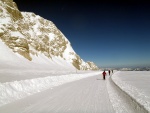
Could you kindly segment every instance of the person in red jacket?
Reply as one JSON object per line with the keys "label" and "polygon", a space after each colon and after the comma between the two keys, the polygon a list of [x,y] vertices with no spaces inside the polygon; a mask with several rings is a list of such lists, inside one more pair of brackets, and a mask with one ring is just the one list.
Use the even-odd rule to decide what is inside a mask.
{"label": "person in red jacket", "polygon": [[103,74],[103,78],[105,81],[105,78],[106,74],[105,69],[102,74]]}

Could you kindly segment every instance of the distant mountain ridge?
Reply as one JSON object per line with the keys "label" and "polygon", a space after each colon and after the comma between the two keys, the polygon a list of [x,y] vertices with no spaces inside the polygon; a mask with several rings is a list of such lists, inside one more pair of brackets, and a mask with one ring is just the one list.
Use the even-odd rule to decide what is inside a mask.
{"label": "distant mountain ridge", "polygon": [[11,0],[1,0],[0,3],[0,39],[15,53],[17,53],[21,55],[25,58],[32,62],[34,60],[34,56],[44,55],[45,56],[50,60],[54,57],[56,57],[61,58],[70,63],[76,68],[80,70],[96,70],[99,68],[92,62],[84,62],[76,53],[71,46],[70,42],[69,41],[63,34],[54,24],[54,23],[39,16],[34,14],[35,13],[24,12],[20,12],[17,7],[16,3]]}
{"label": "distant mountain ridge", "polygon": [[150,71],[150,67],[140,67],[138,68],[122,68],[118,70],[125,71]]}

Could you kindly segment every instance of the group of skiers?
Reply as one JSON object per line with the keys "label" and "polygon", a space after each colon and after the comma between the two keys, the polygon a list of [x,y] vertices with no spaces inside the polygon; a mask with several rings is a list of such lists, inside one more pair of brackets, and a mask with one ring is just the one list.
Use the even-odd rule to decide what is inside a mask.
{"label": "group of skiers", "polygon": [[[102,74],[103,76],[104,81],[105,79],[106,74],[105,69]],[[109,75],[110,75],[112,71],[113,74],[113,70],[109,71],[111,70],[108,70]]]}

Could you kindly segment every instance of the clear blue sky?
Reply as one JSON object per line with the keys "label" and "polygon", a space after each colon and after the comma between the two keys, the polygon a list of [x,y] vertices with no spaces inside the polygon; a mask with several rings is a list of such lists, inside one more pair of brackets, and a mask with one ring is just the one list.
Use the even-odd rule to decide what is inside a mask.
{"label": "clear blue sky", "polygon": [[73,48],[76,52],[83,60],[88,61],[92,61],[100,67],[137,67],[150,66],[150,2],[142,0],[122,0],[110,2],[113,0],[108,0],[97,2],[93,0],[89,1],[85,1],[71,0],[72,1],[59,0],[13,0],[17,3],[19,10],[33,12],[47,19],[52,21],[62,32],[69,40],[71,43]]}

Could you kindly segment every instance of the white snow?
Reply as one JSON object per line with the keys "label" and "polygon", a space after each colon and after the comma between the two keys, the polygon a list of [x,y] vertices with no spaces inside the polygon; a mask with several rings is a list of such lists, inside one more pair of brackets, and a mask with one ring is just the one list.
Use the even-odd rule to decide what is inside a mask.
{"label": "white snow", "polygon": [[4,30],[0,29],[0,33],[4,33]]}
{"label": "white snow", "polygon": [[41,92],[44,90],[70,82],[88,77],[96,75],[102,73],[99,71],[78,71],[69,63],[60,57],[56,57],[52,56],[52,59],[48,59],[45,55],[41,54],[37,56],[32,56],[33,60],[34,61],[29,61],[20,55],[16,53],[15,53],[10,49],[1,41],[0,42],[0,92],[0,106],[3,106],[9,103],[11,103],[19,99],[21,99],[33,94]]}
{"label": "white snow", "polygon": [[99,75],[90,77],[76,81],[61,85],[56,87],[50,88],[46,90],[27,97],[23,99],[20,99],[14,102],[0,107],[0,112],[11,113],[59,113],[115,113],[109,99],[109,97],[106,86],[106,82],[102,80],[102,77],[100,73]]}
{"label": "white snow", "polygon": [[33,60],[32,61],[28,61],[28,60],[24,58],[20,55],[16,53],[14,55],[14,52],[10,49],[1,41],[0,42],[0,68],[5,67],[9,69],[14,68],[14,65],[16,69],[19,68],[25,69],[26,68],[30,70],[32,69],[49,70],[62,71],[66,70],[75,71],[75,67],[74,67],[69,63],[63,59],[59,57],[56,57],[52,56],[52,59],[47,58],[45,55],[41,54],[40,54],[37,56],[33,56],[31,55]]}
{"label": "white snow", "polygon": [[35,93],[40,92],[46,89],[56,86],[61,85],[65,83],[70,82],[84,78],[91,76],[97,75],[101,73],[102,72],[91,72],[93,73],[79,74],[72,74],[57,76],[52,76],[37,78],[26,80],[17,81],[2,83],[0,83],[0,106],[7,104],[15,100],[31,95]]}
{"label": "white snow", "polygon": [[149,91],[150,93],[149,87],[150,89],[149,85],[150,75],[150,71],[140,71],[142,72],[138,71],[137,72],[133,71],[123,71],[125,72],[118,71],[120,72],[116,72],[115,75],[113,75],[112,79],[118,87],[119,87],[132,98],[135,103],[137,103],[149,112],[150,112],[150,96]]}
{"label": "white snow", "polygon": [[[64,58],[67,58],[65,59],[71,62],[72,62],[72,59],[76,57],[75,56],[74,57],[75,53],[71,46],[69,42],[68,41],[67,47],[64,52],[63,54]],[[69,57],[66,56],[70,55],[69,56]]]}
{"label": "white snow", "polygon": [[7,24],[11,22],[11,20],[8,16],[7,18],[1,18],[0,20],[0,24]]}
{"label": "white snow", "polygon": [[[105,81],[102,78],[102,71],[96,71],[94,72],[84,72],[81,74],[75,73],[77,74],[70,74],[58,76],[49,76],[23,80],[10,82],[1,83],[0,85],[1,93],[0,97],[1,97],[0,101],[1,105],[0,108],[0,112],[11,113],[34,113],[32,112],[39,113],[45,112],[60,113],[67,113],[65,112],[74,113],[92,113],[90,112],[99,113],[147,113],[141,110],[129,96],[124,93],[124,91],[129,90],[135,93],[137,91],[131,86],[130,88],[127,83],[123,86],[127,88],[123,89],[122,85],[125,82],[120,79],[126,79],[126,77],[122,78],[121,74],[127,75],[130,73],[126,72],[116,72],[112,77],[113,80],[111,82],[111,78],[108,74]],[[118,83],[118,81],[122,82],[119,84]],[[131,93],[127,93],[131,96]],[[117,83],[118,87],[115,83]]]}
{"label": "white snow", "polygon": [[51,33],[48,34],[50,40],[53,40],[55,36],[55,34]]}
{"label": "white snow", "polygon": [[[0,5],[1,5],[0,9],[2,10],[0,16],[2,17],[0,18],[0,24],[2,24],[2,25],[6,25],[12,22],[12,20],[10,16],[8,16],[8,11],[2,7],[5,7],[6,4],[3,4],[2,1],[0,1]],[[5,16],[2,16],[2,15],[5,15]],[[7,6],[9,6],[7,5]],[[7,15],[7,16],[6,16]]]}
{"label": "white snow", "polygon": [[12,38],[13,37],[25,38],[20,32],[16,31],[17,32],[12,32],[10,33]]}
{"label": "white snow", "polygon": [[[14,62],[19,61],[19,58],[14,54],[15,53],[10,50],[12,49],[9,49],[1,40],[0,42],[0,62],[6,62],[4,63],[9,62],[11,62],[9,61]],[[1,67],[1,63],[0,65]],[[22,60],[23,60],[23,59],[22,58]]]}

